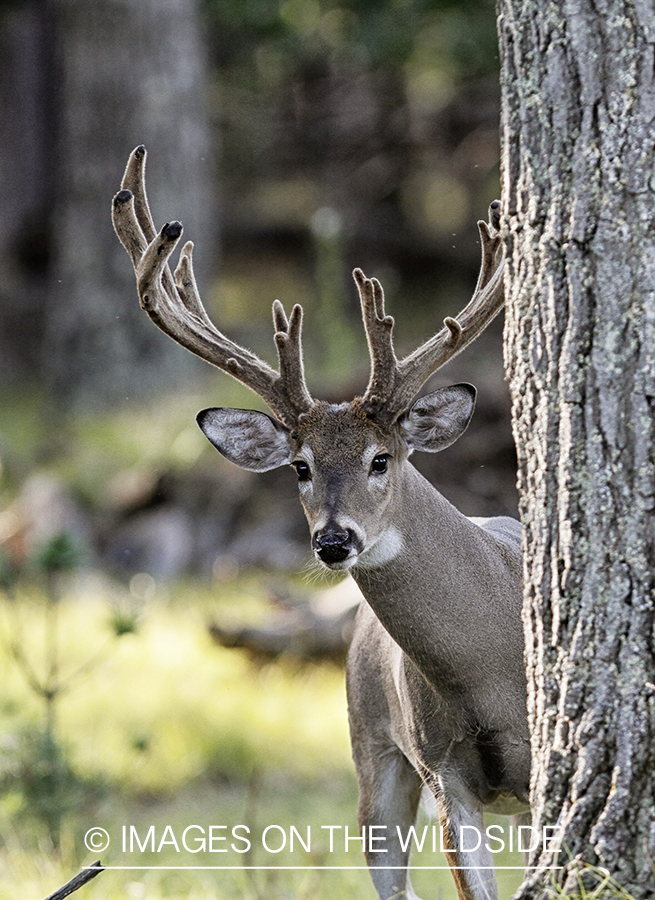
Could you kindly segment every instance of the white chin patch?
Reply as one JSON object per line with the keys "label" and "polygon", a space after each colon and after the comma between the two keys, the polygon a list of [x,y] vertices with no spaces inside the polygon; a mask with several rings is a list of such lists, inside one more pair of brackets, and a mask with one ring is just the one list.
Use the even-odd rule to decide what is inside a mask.
{"label": "white chin patch", "polygon": [[356,562],[359,567],[368,568],[377,568],[391,561],[399,555],[403,549],[403,539],[401,533],[393,526],[389,526],[380,536],[369,548],[365,550],[353,561],[347,560],[351,565]]}
{"label": "white chin patch", "polygon": [[318,556],[317,559],[321,564],[334,571],[347,570],[357,563],[361,557],[359,557],[354,553],[353,556],[341,561],[329,563],[323,562]]}

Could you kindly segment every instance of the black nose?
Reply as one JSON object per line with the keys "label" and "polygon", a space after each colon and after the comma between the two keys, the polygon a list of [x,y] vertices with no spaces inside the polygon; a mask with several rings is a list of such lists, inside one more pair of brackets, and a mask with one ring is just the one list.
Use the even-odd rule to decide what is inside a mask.
{"label": "black nose", "polygon": [[349,530],[333,530],[331,529],[318,532],[312,537],[312,546],[317,556],[325,563],[333,563],[345,560],[350,554],[352,547],[352,532]]}

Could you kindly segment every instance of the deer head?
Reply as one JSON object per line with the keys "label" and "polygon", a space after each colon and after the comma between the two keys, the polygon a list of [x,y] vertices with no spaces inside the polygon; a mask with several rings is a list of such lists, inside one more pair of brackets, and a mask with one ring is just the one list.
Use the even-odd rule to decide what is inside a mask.
{"label": "deer head", "polygon": [[210,442],[230,461],[258,473],[291,463],[298,475],[300,496],[312,534],[312,546],[317,559],[330,568],[350,568],[355,565],[378,565],[397,552],[399,539],[396,525],[407,458],[415,449],[434,453],[453,443],[467,427],[475,404],[475,388],[461,383],[416,399],[421,387],[436,370],[475,339],[502,307],[503,250],[498,232],[499,205],[496,200],[489,209],[489,223],[478,222],[482,248],[481,270],[472,299],[456,318],[446,317],[443,328],[407,357],[398,361],[392,344],[393,319],[385,313],[383,292],[379,281],[354,270],[371,360],[370,379],[363,395],[341,405],[312,399],[305,381],[301,343],[302,307],[294,305],[289,318],[277,299],[273,305],[274,338],[279,362],[277,370],[222,334],[209,319],[200,298],[193,273],[191,241],[184,245],[173,277],[167,262],[183,231],[180,222],[167,223],[157,234],[149,209],[145,189],[146,148],[138,147],[130,156],[121,187],[113,202],[113,224],[134,265],[141,306],[160,329],[186,348],[248,386],[264,400],[273,416],[256,411],[219,408],[203,410],[196,419]]}

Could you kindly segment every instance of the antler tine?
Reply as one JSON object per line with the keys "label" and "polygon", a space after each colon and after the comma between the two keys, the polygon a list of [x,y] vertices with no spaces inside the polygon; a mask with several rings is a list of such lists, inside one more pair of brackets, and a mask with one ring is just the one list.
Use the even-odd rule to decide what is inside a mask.
{"label": "antler tine", "polygon": [[213,325],[206,312],[198,291],[194,273],[192,257],[194,247],[193,242],[187,241],[182,248],[179,261],[174,273],[174,279],[177,293],[189,312],[199,317],[212,329]]}
{"label": "antler tine", "polygon": [[300,334],[302,311],[295,308],[288,323],[284,313],[274,312],[280,371],[276,371],[254,354],[230,340],[216,328],[205,311],[197,287],[193,270],[191,241],[184,245],[174,279],[167,263],[182,233],[180,222],[167,223],[156,235],[148,206],[144,181],[145,148],[139,147],[132,153],[126,169],[122,190],[113,199],[113,223],[118,236],[130,256],[135,270],[140,304],[155,324],[177,342],[206,361],[227,372],[256,392],[276,415],[292,429],[301,414],[309,409],[313,402],[304,380]]}
{"label": "antler tine", "polygon": [[[134,211],[136,219],[147,245],[151,243],[157,235],[147,199],[145,179],[147,158],[147,152],[144,145],[139,145],[129,156],[121,184],[122,190],[128,190],[134,195]],[[174,293],[174,285],[170,270],[166,267],[163,274],[163,281],[167,291]]]}
{"label": "antler tine", "polygon": [[371,373],[364,398],[367,411],[371,416],[380,412],[387,396],[395,389],[398,375],[398,362],[393,346],[393,334],[394,318],[385,314],[383,290],[378,280],[366,278],[361,269],[357,268],[352,273],[358,289],[362,314],[371,360]]}
{"label": "antler tine", "polygon": [[150,211],[145,188],[145,173],[147,157],[147,152],[144,145],[139,145],[129,156],[121,185],[122,189],[130,190],[134,195],[135,215],[148,243],[152,241],[156,235],[156,231]]}
{"label": "antler tine", "polygon": [[491,278],[499,265],[503,262],[504,254],[504,246],[499,236],[500,218],[500,201],[494,200],[490,205],[488,211],[488,222],[481,220],[477,223],[481,239],[481,252],[482,256],[480,270],[475,290],[474,295],[484,288]]}
{"label": "antler tine", "polygon": [[294,407],[301,411],[306,411],[314,404],[306,385],[301,340],[303,310],[299,304],[295,304],[288,320],[282,305],[277,299],[273,306],[273,312],[275,332],[275,341],[278,353],[280,380],[280,384],[285,393],[291,400]]}
{"label": "antler tine", "polygon": [[[407,409],[426,380],[449,360],[472,342],[486,327],[500,310],[504,304],[503,285],[504,247],[497,229],[499,224],[499,202],[494,200],[489,209],[489,223],[478,221],[482,253],[481,266],[475,291],[467,306],[454,318],[446,317],[441,330],[416,350],[395,365],[395,371],[386,375],[388,388],[380,395],[373,396],[373,374],[362,403],[375,416],[381,420],[393,422]],[[374,373],[376,365],[376,359],[371,350]],[[387,342],[391,345],[391,325]],[[379,379],[376,379],[376,392],[378,388]]]}

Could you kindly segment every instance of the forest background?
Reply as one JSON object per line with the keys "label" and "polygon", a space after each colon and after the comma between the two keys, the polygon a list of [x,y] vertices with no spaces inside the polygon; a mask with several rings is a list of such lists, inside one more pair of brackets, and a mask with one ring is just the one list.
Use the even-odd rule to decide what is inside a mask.
{"label": "forest background", "polygon": [[[148,147],[148,186],[156,225],[179,218],[194,243],[202,296],[218,327],[265,358],[272,359],[271,303],[303,302],[309,388],[319,397],[350,398],[366,384],[368,361],[351,272],[356,265],[383,281],[402,351],[411,349],[463,307],[475,284],[480,249],[475,224],[498,194],[498,60],[494,8],[489,0],[203,0],[6,0],[0,6],[0,255],[0,539],[2,562],[0,669],[0,897],[43,897],[90,859],[83,837],[91,826],[103,826],[115,839],[105,863],[127,864],[116,847],[121,826],[248,822],[254,832],[270,823],[355,825],[356,791],[349,755],[340,648],[326,661],[307,648],[307,607],[329,584],[311,565],[308,536],[291,471],[254,475],[232,468],[207,445],[192,419],[200,408],[215,405],[258,406],[258,399],[175,346],[139,310],[131,265],[111,229],[110,206],[130,150],[142,142]],[[457,446],[415,464],[467,515],[516,514],[515,461],[502,363],[502,322],[498,321],[437,383],[467,380],[480,389],[475,421]],[[90,897],[374,896],[365,871],[327,872],[315,867],[334,862],[319,847],[304,873],[246,870],[271,861],[252,852],[237,871],[108,871],[84,889]],[[218,633],[270,622],[294,638],[282,654],[250,654],[217,645]],[[427,898],[454,892],[447,872],[418,872],[418,885]],[[181,863],[170,846],[146,864]],[[351,850],[338,864],[363,865]],[[504,893],[520,879],[510,870]]]}

